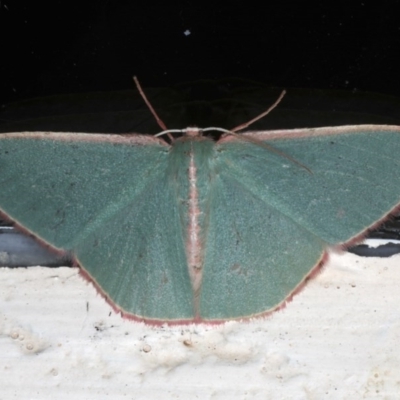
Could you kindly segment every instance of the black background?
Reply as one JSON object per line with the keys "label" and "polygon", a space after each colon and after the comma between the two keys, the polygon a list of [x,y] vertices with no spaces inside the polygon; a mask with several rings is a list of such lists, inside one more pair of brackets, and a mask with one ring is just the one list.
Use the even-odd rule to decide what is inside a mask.
{"label": "black background", "polygon": [[1,51],[0,74],[0,104],[22,99],[52,94],[133,89],[132,75],[137,75],[144,86],[167,86],[186,81],[232,77],[257,80],[271,86],[282,87],[341,89],[351,91],[369,91],[395,95],[400,94],[400,21],[397,10],[398,2],[302,2],[285,1],[260,3],[239,0],[220,3],[216,2],[168,1],[99,0],[91,2],[65,0],[48,2],[1,0],[0,12]]}

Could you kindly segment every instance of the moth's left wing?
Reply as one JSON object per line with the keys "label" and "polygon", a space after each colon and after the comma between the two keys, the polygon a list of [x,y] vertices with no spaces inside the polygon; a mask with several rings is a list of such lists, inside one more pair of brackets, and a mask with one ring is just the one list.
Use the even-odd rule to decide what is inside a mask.
{"label": "moth's left wing", "polygon": [[139,135],[128,136],[66,133],[16,133],[0,135],[0,211],[27,231],[60,251],[70,252],[91,278],[116,307],[138,318],[151,319],[191,319],[193,315],[191,287],[187,269],[183,237],[179,220],[178,206],[173,186],[168,183],[167,170],[169,147],[162,141],[152,137]]}

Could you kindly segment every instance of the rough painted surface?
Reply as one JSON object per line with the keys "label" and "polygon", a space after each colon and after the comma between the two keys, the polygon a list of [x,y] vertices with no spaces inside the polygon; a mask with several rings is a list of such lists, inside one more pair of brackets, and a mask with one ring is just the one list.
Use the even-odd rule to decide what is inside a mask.
{"label": "rough painted surface", "polygon": [[382,259],[333,254],[321,274],[309,282],[307,289],[296,296],[289,306],[266,319],[255,320],[248,323],[230,322],[220,326],[152,327],[124,320],[114,313],[92,286],[83,280],[76,269],[60,268],[0,269],[0,357],[2,398],[57,399],[168,399],[264,399],[268,398],[297,399],[356,399],[397,398],[400,388],[400,354],[397,347],[400,334],[400,256]]}

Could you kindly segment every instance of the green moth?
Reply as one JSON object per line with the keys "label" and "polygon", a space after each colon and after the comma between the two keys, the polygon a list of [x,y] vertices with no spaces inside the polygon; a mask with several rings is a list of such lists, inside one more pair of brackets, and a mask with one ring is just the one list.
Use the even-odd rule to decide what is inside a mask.
{"label": "green moth", "polygon": [[361,125],[278,131],[246,132],[240,135],[224,135],[216,142],[195,129],[188,129],[184,135],[170,143],[154,136],[37,132],[0,134],[0,211],[7,219],[58,251],[69,253],[81,269],[113,306],[125,316],[150,323],[169,323],[216,322],[264,315],[282,306],[325,261],[328,247],[345,246],[361,239],[367,231],[399,209],[400,197],[400,126]]}

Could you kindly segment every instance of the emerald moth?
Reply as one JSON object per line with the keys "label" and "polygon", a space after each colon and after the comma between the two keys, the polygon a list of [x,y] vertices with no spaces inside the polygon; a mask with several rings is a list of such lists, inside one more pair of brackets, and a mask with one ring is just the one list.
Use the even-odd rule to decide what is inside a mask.
{"label": "emerald moth", "polygon": [[367,232],[399,209],[400,195],[400,126],[358,125],[272,131],[249,131],[239,134],[224,134],[216,141],[198,129],[188,128],[181,137],[169,141],[158,137],[137,134],[123,135],[41,132],[8,133],[0,135],[0,214],[56,251],[70,254],[75,263],[115,309],[126,317],[149,323],[216,323],[232,319],[246,319],[267,314],[282,307],[326,261],[328,248],[346,247],[362,239]]}

